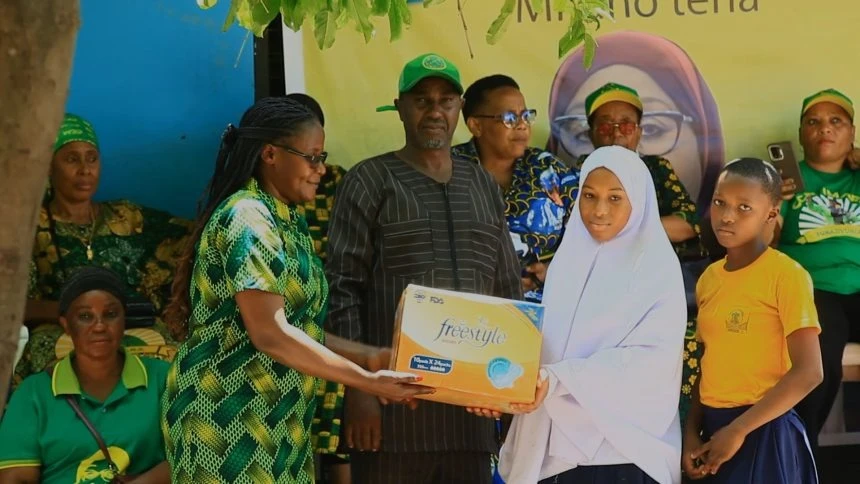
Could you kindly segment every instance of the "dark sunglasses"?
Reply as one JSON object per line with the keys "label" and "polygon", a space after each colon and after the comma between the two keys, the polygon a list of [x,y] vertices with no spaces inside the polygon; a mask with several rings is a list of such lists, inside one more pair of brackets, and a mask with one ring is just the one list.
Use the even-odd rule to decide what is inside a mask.
{"label": "dark sunglasses", "polygon": [[299,156],[303,158],[313,167],[317,167],[320,165],[324,164],[327,159],[328,154],[325,150],[318,155],[313,155],[302,152],[295,149],[289,146],[273,143],[268,143],[274,146],[278,147],[284,150],[289,153]]}
{"label": "dark sunglasses", "polygon": [[518,126],[521,121],[527,125],[532,125],[536,120],[537,111],[534,109],[528,109],[519,113],[512,111],[508,111],[498,115],[472,115],[473,117],[480,118],[495,119],[501,121],[507,128],[512,129]]}

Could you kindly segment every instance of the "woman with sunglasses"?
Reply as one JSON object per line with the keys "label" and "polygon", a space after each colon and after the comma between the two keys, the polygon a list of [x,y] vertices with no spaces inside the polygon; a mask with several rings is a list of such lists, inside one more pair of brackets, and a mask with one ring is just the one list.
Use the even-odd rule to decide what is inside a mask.
{"label": "woman with sunglasses", "polygon": [[319,119],[304,105],[286,98],[265,98],[246,111],[237,129],[231,126],[225,131],[206,199],[191,240],[179,265],[167,318],[178,339],[184,340],[170,369],[161,407],[166,448],[173,481],[178,484],[203,480],[223,482],[268,482],[313,483],[314,470],[310,428],[316,404],[317,378],[341,383],[396,401],[434,390],[413,385],[419,377],[403,373],[364,370],[386,365],[386,351],[326,335],[322,326],[328,307],[328,286],[305,219],[297,214],[296,205],[313,200],[325,170],[324,132]]}
{"label": "woman with sunglasses", "polygon": [[536,118],[536,110],[526,108],[526,103],[517,83],[509,76],[493,75],[477,80],[464,92],[463,116],[473,137],[470,141],[452,148],[453,154],[479,163],[494,176],[505,196],[507,221],[513,242],[523,267],[523,283],[526,300],[540,302],[547,268],[563,235],[564,225],[575,201],[579,182],[578,170],[568,167],[549,152],[529,146],[532,125]]}
{"label": "woman with sunglasses", "polygon": [[703,215],[709,207],[716,179],[724,163],[724,144],[719,110],[710,88],[693,60],[683,48],[668,39],[647,32],[617,31],[598,36],[600,48],[589,71],[583,68],[584,48],[578,48],[560,64],[551,87],[548,114],[552,129],[546,147],[565,161],[572,163],[580,156],[589,153],[597,147],[591,145],[584,105],[585,97],[605,83],[621,79],[639,92],[644,106],[642,124],[643,134],[639,151],[644,154],[662,156],[672,161],[674,170]]}

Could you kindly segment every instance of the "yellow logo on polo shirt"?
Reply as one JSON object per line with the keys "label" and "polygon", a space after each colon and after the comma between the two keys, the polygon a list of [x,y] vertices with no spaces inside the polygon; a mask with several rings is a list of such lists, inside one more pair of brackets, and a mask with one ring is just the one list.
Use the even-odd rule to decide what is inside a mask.
{"label": "yellow logo on polo shirt", "polygon": [[727,331],[734,333],[744,334],[747,333],[749,324],[749,316],[745,314],[742,309],[735,309],[729,313],[729,317],[725,321]]}
{"label": "yellow logo on polo shirt", "polygon": [[[97,450],[94,454],[80,463],[77,470],[75,484],[93,484],[110,483],[115,476],[113,471],[109,467],[104,455],[101,450]],[[128,453],[119,447],[111,446],[107,448],[112,460],[121,473],[125,472],[131,462]]]}

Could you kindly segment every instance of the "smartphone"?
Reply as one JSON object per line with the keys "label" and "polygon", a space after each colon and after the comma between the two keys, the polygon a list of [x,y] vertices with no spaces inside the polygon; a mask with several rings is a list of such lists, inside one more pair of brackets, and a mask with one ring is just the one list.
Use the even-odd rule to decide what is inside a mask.
{"label": "smartphone", "polygon": [[800,171],[799,165],[794,153],[791,141],[782,141],[784,142],[772,143],[767,146],[768,155],[772,164],[780,171],[783,179],[792,178],[796,187],[795,193],[803,190],[803,180]]}

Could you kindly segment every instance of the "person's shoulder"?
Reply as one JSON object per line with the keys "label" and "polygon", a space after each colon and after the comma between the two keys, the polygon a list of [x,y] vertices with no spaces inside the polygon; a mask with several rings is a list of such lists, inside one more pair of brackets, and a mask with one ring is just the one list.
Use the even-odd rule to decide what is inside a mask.
{"label": "person's shoulder", "polygon": [[326,174],[324,177],[325,179],[334,181],[338,183],[347,172],[347,169],[335,164],[326,164]]}
{"label": "person's shoulder", "polygon": [[235,220],[240,219],[257,221],[262,220],[270,221],[274,225],[274,216],[268,206],[259,194],[247,189],[242,188],[229,196],[215,208],[211,216],[209,226],[213,222],[220,226],[230,225]]}
{"label": "person's shoulder", "polygon": [[119,199],[103,202],[101,202],[102,206],[107,208],[109,213],[115,215],[128,219],[133,220],[139,217],[147,225],[157,222],[171,223],[185,227],[191,227],[192,221],[188,219],[176,216],[168,211],[143,205],[127,199]]}
{"label": "person's shoulder", "polygon": [[719,279],[721,273],[721,269],[725,263],[725,259],[720,259],[708,265],[702,273],[699,278],[699,283],[706,283],[704,284],[712,283]]}
{"label": "person's shoulder", "polygon": [[808,272],[798,262],[779,250],[768,247],[766,254],[768,271],[773,274],[780,277],[784,277],[810,279]]}
{"label": "person's shoulder", "polygon": [[486,185],[497,188],[498,184],[490,172],[483,168],[483,167],[480,163],[476,163],[467,158],[451,155],[452,162],[456,168],[458,166],[464,167],[466,172],[471,179],[477,181],[482,185]]}
{"label": "person's shoulder", "polygon": [[652,170],[657,169],[672,169],[672,162],[668,159],[663,156],[651,155],[640,155],[640,159]]}
{"label": "person's shoulder", "polygon": [[558,174],[579,173],[580,169],[578,167],[569,165],[554,154],[544,149],[536,147],[528,147],[525,152],[524,157],[529,163],[536,164],[546,167],[552,167]]}
{"label": "person's shoulder", "polygon": [[141,363],[146,371],[148,380],[162,384],[166,379],[171,363],[157,358],[142,356],[135,356]]}
{"label": "person's shoulder", "polygon": [[52,394],[52,378],[47,371],[41,371],[25,377],[10,396],[13,398],[38,398]]}
{"label": "person's shoulder", "polygon": [[162,359],[149,356],[134,356],[138,358],[143,365],[148,371],[151,369],[155,371],[167,371],[171,365],[171,363]]}
{"label": "person's shoulder", "polygon": [[466,142],[462,143],[451,146],[451,150],[453,154],[461,155],[469,150],[469,148],[470,142]]}
{"label": "person's shoulder", "polygon": [[452,158],[457,158],[472,162],[479,163],[480,161],[473,141],[469,141],[455,145],[451,147],[451,154]]}
{"label": "person's shoulder", "polygon": [[352,180],[361,180],[365,181],[369,179],[375,179],[379,178],[380,174],[386,171],[386,165],[397,158],[394,152],[387,152],[362,160],[348,170],[344,175],[343,180],[344,182]]}
{"label": "person's shoulder", "polygon": [[109,208],[113,210],[121,210],[125,209],[132,210],[141,210],[145,208],[145,207],[131,200],[127,199],[117,199],[101,202],[99,203],[104,207]]}

